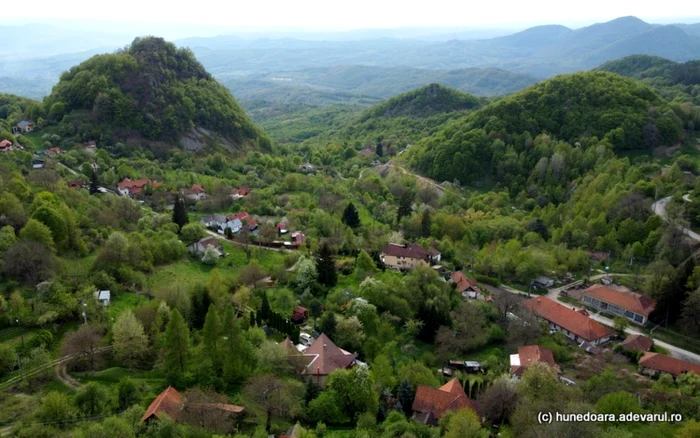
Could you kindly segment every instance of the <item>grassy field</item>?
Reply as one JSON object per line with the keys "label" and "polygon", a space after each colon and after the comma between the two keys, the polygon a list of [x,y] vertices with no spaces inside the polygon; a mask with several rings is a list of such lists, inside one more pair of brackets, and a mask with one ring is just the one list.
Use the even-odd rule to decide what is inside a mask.
{"label": "grassy field", "polygon": [[110,305],[107,309],[111,319],[115,320],[121,312],[138,307],[149,300],[146,296],[133,293],[121,293],[111,299]]}
{"label": "grassy field", "polygon": [[114,367],[92,373],[86,372],[71,374],[82,383],[95,382],[108,386],[116,386],[119,381],[127,377],[132,380],[138,385],[143,385],[145,391],[157,391],[165,387],[166,383],[165,377],[160,372],[140,370],[132,370],[120,367]]}
{"label": "grassy field", "polygon": [[30,340],[38,329],[33,328],[21,327],[7,327],[9,328],[0,329],[0,344],[4,344],[14,346],[16,346],[22,343],[22,336],[24,336],[24,343]]}

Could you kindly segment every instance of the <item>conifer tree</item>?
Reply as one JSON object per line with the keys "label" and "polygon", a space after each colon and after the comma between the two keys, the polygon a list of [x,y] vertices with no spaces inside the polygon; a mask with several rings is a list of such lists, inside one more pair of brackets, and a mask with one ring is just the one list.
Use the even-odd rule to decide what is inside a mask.
{"label": "conifer tree", "polygon": [[223,325],[224,346],[222,358],[223,360],[223,376],[225,380],[234,385],[242,383],[249,375],[255,366],[255,353],[252,347],[246,338],[240,326],[240,321],[236,318],[234,310],[232,306],[228,306],[226,312]]}
{"label": "conifer tree", "polygon": [[209,357],[215,369],[220,369],[220,352],[219,341],[222,329],[220,320],[215,305],[211,303],[205,318],[204,326],[202,332],[202,339],[206,353]]}
{"label": "conifer tree", "polygon": [[430,210],[426,209],[423,214],[421,221],[421,233],[423,237],[429,237],[431,233],[432,218],[431,217]]}
{"label": "conifer tree", "polygon": [[261,319],[266,321],[267,320],[271,317],[271,309],[268,301],[266,292],[263,291],[262,306],[261,304],[260,315]]}
{"label": "conifer tree", "polygon": [[331,249],[327,242],[324,242],[321,247],[316,261],[316,266],[318,274],[318,282],[330,288],[337,284],[337,275],[335,267],[335,263]]}
{"label": "conifer tree", "polygon": [[186,368],[189,354],[190,339],[189,338],[189,330],[183,317],[177,309],[173,309],[166,329],[165,340],[165,370],[170,380],[176,380],[182,376]]}
{"label": "conifer tree", "polygon": [[90,177],[90,183],[89,190],[90,194],[95,194],[98,192],[99,186],[99,181],[97,171],[93,168]]}
{"label": "conifer tree", "polygon": [[180,229],[190,221],[188,217],[184,200],[178,195],[175,196],[173,215],[173,222],[178,225],[179,229]]}
{"label": "conifer tree", "polygon": [[397,225],[401,220],[404,216],[408,216],[411,214],[412,210],[413,197],[413,193],[407,190],[401,197],[399,203],[397,214]]}
{"label": "conifer tree", "polygon": [[356,208],[352,202],[350,202],[345,209],[343,213],[342,222],[348,226],[352,228],[357,228],[360,224],[360,218],[358,212]]}

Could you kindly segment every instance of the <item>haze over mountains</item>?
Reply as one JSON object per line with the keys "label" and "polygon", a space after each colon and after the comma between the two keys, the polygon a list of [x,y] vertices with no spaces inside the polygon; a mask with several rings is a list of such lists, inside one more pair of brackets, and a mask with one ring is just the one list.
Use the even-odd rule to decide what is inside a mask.
{"label": "haze over mountains", "polygon": [[[282,102],[329,103],[340,101],[368,103],[433,82],[444,83],[466,92],[481,95],[507,94],[530,85],[538,80],[559,74],[591,69],[608,61],[634,54],[656,55],[675,61],[685,61],[700,57],[700,24],[659,25],[647,23],[634,17],[623,17],[612,21],[576,29],[558,25],[538,26],[514,34],[486,39],[467,39],[487,34],[457,32],[412,34],[394,32],[392,38],[372,38],[386,34],[379,31],[348,32],[346,41],[281,38],[246,39],[239,36],[225,36],[190,38],[177,40],[176,45],[190,47],[204,67],[243,100],[259,99]],[[97,53],[116,50],[120,36],[98,35],[87,39],[78,32],[67,32],[61,36],[58,28],[44,29],[39,26],[5,26],[0,33],[0,91],[37,98],[47,94],[61,72]],[[40,42],[48,40],[62,41],[61,46],[72,53],[56,53],[57,48]],[[35,34],[52,36],[48,38],[24,37]],[[444,41],[435,40],[453,37],[461,38]]]}

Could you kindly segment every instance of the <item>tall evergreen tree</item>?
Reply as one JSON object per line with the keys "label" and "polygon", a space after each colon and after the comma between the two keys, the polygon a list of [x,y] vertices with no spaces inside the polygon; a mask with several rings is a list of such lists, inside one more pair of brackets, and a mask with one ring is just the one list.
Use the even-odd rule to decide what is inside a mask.
{"label": "tall evergreen tree", "polygon": [[399,203],[397,214],[397,225],[401,220],[404,216],[408,216],[411,214],[412,210],[413,197],[414,197],[413,193],[407,190],[401,197]]}
{"label": "tall evergreen tree", "polygon": [[262,306],[261,304],[260,314],[260,318],[265,321],[267,321],[271,316],[271,309],[268,301],[266,292],[264,291],[263,290]]}
{"label": "tall evergreen tree", "polygon": [[177,195],[175,197],[173,213],[173,222],[178,225],[180,229],[189,222],[189,220],[184,199]]}
{"label": "tall evergreen tree", "polygon": [[173,309],[166,329],[165,338],[165,371],[170,380],[176,380],[180,378],[186,369],[188,359],[190,342],[189,335],[189,330],[183,317],[177,309]]}
{"label": "tall evergreen tree", "polygon": [[360,224],[360,218],[358,212],[356,208],[352,202],[350,202],[345,209],[343,213],[342,222],[348,226],[352,228],[357,228]]}
{"label": "tall evergreen tree", "polygon": [[191,300],[192,304],[191,317],[192,327],[195,329],[201,329],[204,325],[206,316],[212,303],[212,301],[206,288],[203,284],[197,283],[194,287],[191,294]]}
{"label": "tall evergreen tree", "polygon": [[89,190],[90,194],[94,194],[98,193],[99,185],[99,181],[97,172],[93,167],[90,177],[90,183]]}
{"label": "tall evergreen tree", "polygon": [[378,139],[378,141],[376,147],[376,152],[377,156],[382,157],[383,157],[384,152],[383,149],[383,144],[381,139]]}
{"label": "tall evergreen tree", "polygon": [[335,267],[335,263],[331,249],[328,243],[324,242],[321,246],[318,256],[316,259],[316,266],[318,274],[318,282],[330,288],[337,284],[337,275]]}
{"label": "tall evergreen tree", "polygon": [[209,357],[215,369],[220,370],[220,352],[219,341],[222,329],[216,306],[212,303],[210,305],[207,313],[202,331],[202,341],[205,348],[205,352]]}
{"label": "tall evergreen tree", "polygon": [[234,310],[232,306],[228,306],[226,312],[223,325],[223,331],[224,339],[222,360],[223,358],[223,376],[225,380],[234,385],[242,383],[250,374],[255,367],[255,352],[245,336],[240,326],[240,321],[236,318]]}
{"label": "tall evergreen tree", "polygon": [[331,339],[335,337],[336,330],[337,326],[337,322],[336,317],[334,312],[329,311],[324,313],[318,322],[318,327],[320,332],[325,334]]}
{"label": "tall evergreen tree", "polygon": [[421,233],[423,237],[429,237],[431,233],[431,229],[432,221],[431,217],[430,210],[426,209],[423,214],[421,221]]}
{"label": "tall evergreen tree", "polygon": [[402,380],[398,388],[397,393],[398,405],[402,406],[402,412],[408,415],[410,415],[412,411],[412,407],[414,396],[414,394],[412,386],[408,380]]}

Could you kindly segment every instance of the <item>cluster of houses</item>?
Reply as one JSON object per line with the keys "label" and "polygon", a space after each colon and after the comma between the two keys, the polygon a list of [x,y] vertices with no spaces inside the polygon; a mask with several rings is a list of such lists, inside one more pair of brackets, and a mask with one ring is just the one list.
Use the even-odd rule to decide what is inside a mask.
{"label": "cluster of houses", "polygon": [[[227,228],[233,234],[239,234],[242,232],[247,232],[257,236],[259,233],[257,220],[248,213],[244,211],[239,213],[226,215],[215,213],[203,217],[199,220],[205,227],[222,235],[227,235]],[[290,232],[287,224],[283,221],[276,225],[276,229],[279,236],[290,235],[292,241],[275,240],[268,242],[271,246],[289,248],[299,248],[305,241],[305,235],[300,232]]]}
{"label": "cluster of houses", "polygon": [[147,178],[142,179],[132,180],[126,177],[122,182],[118,183],[117,187],[120,195],[124,196],[135,197],[141,194],[143,191],[149,187],[152,189],[156,189],[163,184],[162,182],[154,181]]}

